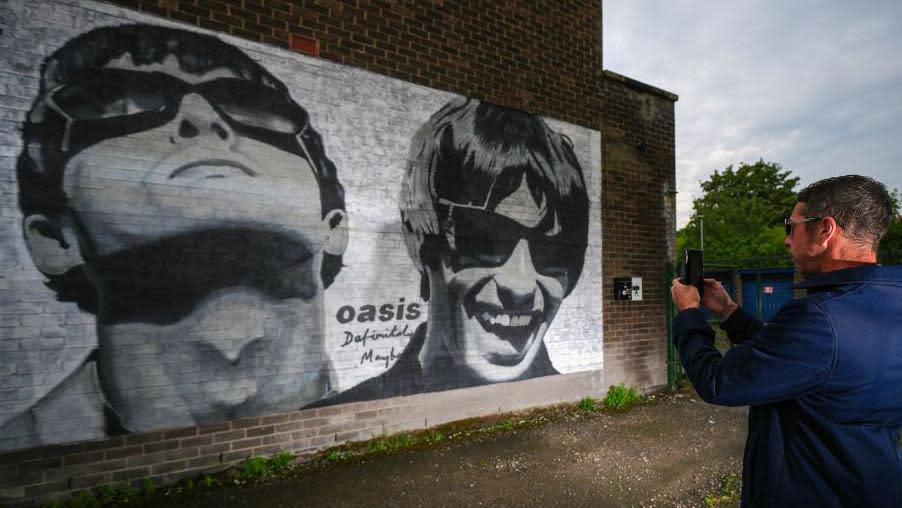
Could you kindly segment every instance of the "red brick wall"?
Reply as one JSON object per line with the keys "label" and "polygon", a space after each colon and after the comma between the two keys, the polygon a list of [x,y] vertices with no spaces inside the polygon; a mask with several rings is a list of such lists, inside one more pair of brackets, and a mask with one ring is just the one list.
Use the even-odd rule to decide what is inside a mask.
{"label": "red brick wall", "polygon": [[[176,0],[116,0],[112,3],[256,41],[288,48],[290,33],[319,39],[321,57],[412,82],[564,120],[603,131],[602,211],[604,314],[604,384],[624,383],[646,389],[665,384],[665,265],[673,251],[674,126],[673,95],[601,70],[601,8],[598,0],[566,0],[541,3],[541,10],[532,2],[409,0],[388,1]],[[427,397],[347,405],[177,430],[125,436],[103,441],[32,449],[0,455],[0,497],[35,497],[146,477],[165,482],[257,455],[286,450],[305,452],[349,440],[439,423]],[[641,302],[613,301],[612,280],[625,275],[643,277],[645,299]],[[472,415],[488,411],[477,404],[487,398],[474,391]],[[559,381],[551,379],[532,383],[528,389],[536,392]],[[587,392],[600,396],[599,387],[578,379]],[[505,387],[481,387],[487,392]]]}
{"label": "red brick wall", "polygon": [[514,1],[462,0],[303,0],[291,2],[284,0],[110,0],[116,4],[255,41],[288,48],[290,33],[318,39],[320,43],[320,57],[412,82],[567,121],[598,129],[601,94],[601,5],[598,0]]}
{"label": "red brick wall", "polygon": [[[110,0],[116,4],[244,38],[287,48],[291,33],[319,40],[320,57],[393,77],[602,130],[603,148],[602,216],[606,381],[630,383],[645,388],[661,385],[667,374],[662,363],[665,352],[664,292],[663,271],[672,255],[673,224],[672,198],[675,165],[673,104],[675,96],[612,73],[601,74],[601,5],[596,0],[565,0],[537,3],[525,0],[506,2],[471,0],[394,0],[304,0],[293,2],[282,0]],[[642,302],[613,301],[612,278],[620,276],[642,276],[645,296]]]}
{"label": "red brick wall", "polygon": [[[674,228],[675,151],[674,138],[674,104],[676,96],[605,70],[602,139],[602,210],[604,314],[604,375],[606,384],[624,383],[646,389],[666,384],[666,333],[665,310],[669,283],[666,279],[666,264],[673,256]],[[643,301],[613,300],[613,281],[614,277],[642,277]]]}

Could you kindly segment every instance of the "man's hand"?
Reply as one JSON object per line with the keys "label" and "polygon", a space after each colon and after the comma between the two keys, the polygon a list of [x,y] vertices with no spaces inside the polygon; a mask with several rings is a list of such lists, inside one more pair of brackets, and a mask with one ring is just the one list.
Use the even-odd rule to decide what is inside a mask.
{"label": "man's hand", "polygon": [[720,282],[714,279],[704,278],[705,288],[704,300],[700,301],[698,290],[692,285],[686,285],[681,283],[679,278],[674,278],[672,282],[671,291],[674,303],[680,311],[690,308],[697,308],[702,304],[713,313],[724,319],[728,317],[739,307],[731,298]]}
{"label": "man's hand", "polygon": [[695,286],[691,285],[682,284],[679,278],[675,278],[672,282],[671,292],[674,303],[680,311],[690,308],[698,308],[700,304],[700,299],[698,291]]}
{"label": "man's hand", "polygon": [[704,280],[705,286],[704,297],[702,302],[707,309],[724,319],[728,317],[739,307],[731,298],[720,282],[714,279],[706,278]]}

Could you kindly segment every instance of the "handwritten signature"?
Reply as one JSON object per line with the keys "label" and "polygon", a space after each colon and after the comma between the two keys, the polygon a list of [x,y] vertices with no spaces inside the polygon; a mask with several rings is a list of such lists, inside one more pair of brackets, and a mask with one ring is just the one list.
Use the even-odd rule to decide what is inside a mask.
{"label": "handwritten signature", "polygon": [[382,355],[374,354],[373,349],[370,349],[366,352],[362,354],[360,363],[361,365],[368,361],[371,363],[384,363],[384,367],[388,369],[390,362],[400,357],[400,354],[395,354],[395,348],[392,346],[390,353],[386,355]]}
{"label": "handwritten signature", "polygon": [[375,341],[394,338],[411,338],[413,334],[408,324],[402,326],[398,325],[393,325],[391,329],[384,329],[380,331],[374,330],[370,328],[366,328],[362,334],[355,334],[349,331],[344,331],[344,340],[340,347],[345,347],[354,344],[359,344],[365,348],[368,341]]}

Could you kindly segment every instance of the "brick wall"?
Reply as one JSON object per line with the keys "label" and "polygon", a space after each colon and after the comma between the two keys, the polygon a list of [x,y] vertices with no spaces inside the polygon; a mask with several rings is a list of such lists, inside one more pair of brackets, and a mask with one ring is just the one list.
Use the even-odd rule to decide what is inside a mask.
{"label": "brick wall", "polygon": [[[591,196],[593,221],[603,220],[602,239],[592,238],[589,243],[601,253],[584,268],[596,314],[577,307],[556,321],[577,323],[576,328],[557,330],[565,340],[601,319],[603,290],[604,372],[585,371],[518,382],[290,412],[208,425],[164,430],[0,454],[0,498],[38,497],[145,478],[165,482],[228,466],[249,457],[289,450],[304,454],[335,444],[399,431],[421,429],[457,419],[602,395],[608,385],[621,382],[647,390],[666,383],[662,268],[673,252],[674,204],[673,95],[607,72],[601,79],[600,2],[546,2],[537,10],[531,2],[283,2],[264,0],[119,0],[110,3],[286,49],[291,34],[317,38],[322,59],[352,66],[334,71],[358,88],[330,96],[318,117],[336,120],[328,110],[359,91],[387,85],[354,67],[438,89],[419,114],[421,122],[454,92],[554,118],[553,127],[567,133],[581,149],[589,168],[602,167],[600,201],[597,192]],[[405,155],[406,145],[377,131],[362,137],[358,127],[367,123],[356,118],[352,137],[337,126],[317,124],[331,143],[327,148],[339,167],[388,171],[392,165],[335,153],[333,147],[364,141],[365,149]],[[385,244],[386,233],[367,209],[350,213],[359,233],[383,241],[371,253],[345,259],[350,268],[377,253],[381,255],[383,277],[413,288],[408,259],[396,266],[383,253],[403,247],[398,243]],[[378,188],[384,174],[343,173],[345,186],[372,187],[377,197],[387,196],[391,213],[396,213],[396,184]],[[612,279],[621,276],[641,276],[645,285],[643,302],[613,301]],[[600,333],[591,333],[563,362],[600,362]],[[603,161],[594,159],[598,137],[586,136],[577,126],[603,130]],[[311,75],[320,81],[335,68],[310,62]],[[308,91],[317,87],[298,76],[288,87]],[[21,77],[24,97],[30,97],[36,82]],[[15,182],[4,180],[2,190],[7,196],[15,193]],[[423,93],[417,90],[401,102],[422,101]],[[94,322],[77,322],[87,336]],[[368,282],[350,274],[344,277],[362,285]],[[380,110],[382,104],[365,104],[361,109]],[[59,43],[59,35],[47,34],[49,44]],[[278,55],[269,65],[278,67],[284,58]],[[13,105],[21,109],[29,106],[24,98]],[[1,154],[8,162],[18,149]],[[402,83],[393,92],[408,93]],[[19,248],[17,255],[27,260],[27,254]]]}
{"label": "brick wall", "polygon": [[439,394],[426,394],[297,411],[269,416],[248,418],[215,424],[126,435],[100,440],[28,449],[0,454],[0,502],[79,493],[101,485],[133,482],[139,490],[146,479],[162,485],[208,472],[219,471],[253,456],[270,455],[283,451],[291,451],[303,457],[322,449],[350,441],[369,439],[392,433],[425,429],[455,420],[576,400],[586,396],[597,396],[604,390],[600,378],[592,372],[532,379],[514,384],[487,385]]}
{"label": "brick wall", "polygon": [[292,2],[281,0],[111,0],[112,3],[251,40],[288,48],[291,34],[318,39],[321,57],[412,82],[579,124],[598,128],[601,96],[601,3],[595,0],[562,0],[554,2],[466,0],[395,0],[304,0]]}
{"label": "brick wall", "polygon": [[[673,259],[675,227],[675,184],[674,109],[675,95],[609,71],[604,71],[602,206],[604,317],[604,374],[606,384],[624,383],[646,389],[666,384],[666,325],[664,313],[670,282],[665,279],[667,263]],[[639,302],[612,299],[614,277],[641,277],[643,281],[643,300]]]}

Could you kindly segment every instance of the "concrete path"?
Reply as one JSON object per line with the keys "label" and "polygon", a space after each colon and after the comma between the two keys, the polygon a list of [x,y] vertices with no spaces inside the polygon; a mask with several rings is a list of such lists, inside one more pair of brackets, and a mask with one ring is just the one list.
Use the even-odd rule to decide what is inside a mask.
{"label": "concrete path", "polygon": [[[180,507],[263,506],[305,507],[400,506],[495,506],[500,507],[547,506],[642,507],[705,506],[705,495],[717,492],[725,476],[740,472],[748,409],[715,407],[702,402],[691,391],[665,397],[622,414],[585,414],[558,419],[545,425],[459,440],[447,440],[432,448],[374,457],[359,462],[339,464],[261,485],[219,487],[198,496],[173,498],[171,505]],[[728,502],[716,506],[738,506],[738,502]],[[158,498],[152,505],[161,506]]]}
{"label": "concrete path", "polygon": [[[170,500],[172,506],[210,507],[313,506],[345,507],[356,506],[610,506],[614,507],[637,506],[705,506],[705,495],[717,492],[725,476],[739,473],[746,430],[746,408],[725,408],[708,405],[689,392],[657,398],[655,402],[621,414],[582,414],[554,420],[542,426],[442,442],[434,447],[337,464],[261,485],[218,487],[207,493]],[[716,506],[739,506],[735,501]],[[155,499],[152,506],[161,506],[162,499]]]}

